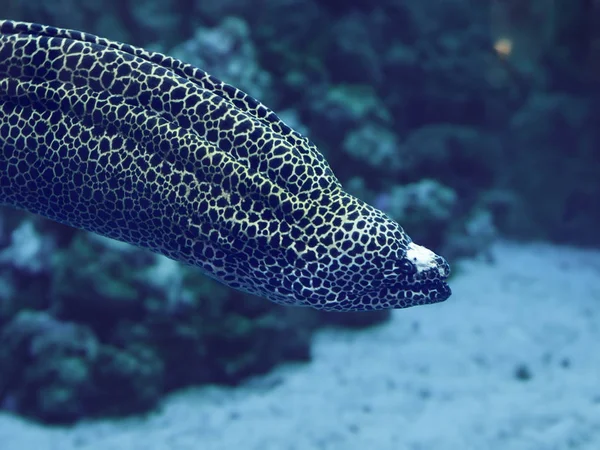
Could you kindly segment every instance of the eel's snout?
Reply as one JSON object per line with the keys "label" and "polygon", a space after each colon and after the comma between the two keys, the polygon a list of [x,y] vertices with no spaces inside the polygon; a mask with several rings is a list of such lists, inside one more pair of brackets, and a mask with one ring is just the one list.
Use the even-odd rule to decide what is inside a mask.
{"label": "eel's snout", "polygon": [[427,278],[431,279],[429,290],[429,294],[433,302],[441,302],[446,300],[451,296],[452,292],[447,280],[451,272],[450,266],[444,258],[436,254],[435,261],[435,267],[432,267],[429,274],[427,274]]}
{"label": "eel's snout", "polygon": [[451,270],[450,266],[446,260],[442,257],[438,255],[436,255],[435,260],[436,267],[440,277],[444,280],[445,280],[450,276]]}
{"label": "eel's snout", "polygon": [[418,276],[420,275],[429,278],[447,279],[450,274],[450,267],[445,259],[427,248],[414,243],[415,242],[410,242],[406,252],[406,259],[414,265]]}
{"label": "eel's snout", "polygon": [[447,280],[451,272],[450,266],[445,259],[427,248],[410,242],[407,249],[406,257],[414,266],[417,270],[414,274],[414,289],[426,297],[426,303],[435,303],[444,301],[449,298],[452,292],[447,282]]}

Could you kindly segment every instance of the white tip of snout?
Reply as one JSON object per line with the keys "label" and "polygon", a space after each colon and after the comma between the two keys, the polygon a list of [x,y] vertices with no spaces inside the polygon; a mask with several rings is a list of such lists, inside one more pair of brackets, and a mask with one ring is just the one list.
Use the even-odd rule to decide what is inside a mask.
{"label": "white tip of snout", "polygon": [[410,261],[415,265],[418,273],[437,267],[436,259],[437,255],[433,252],[425,247],[416,244],[412,242],[408,246],[406,257]]}

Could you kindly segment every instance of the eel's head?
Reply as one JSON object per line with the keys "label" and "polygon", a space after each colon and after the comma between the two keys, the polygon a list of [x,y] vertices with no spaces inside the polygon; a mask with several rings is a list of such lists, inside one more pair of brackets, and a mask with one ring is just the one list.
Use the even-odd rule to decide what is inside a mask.
{"label": "eel's head", "polygon": [[339,311],[362,311],[408,307],[445,301],[452,294],[446,280],[450,274],[450,267],[446,260],[425,247],[415,244],[399,225],[382,212],[353,198],[356,212],[345,216],[331,232],[332,239],[327,242],[327,251],[323,245],[317,253],[321,255],[316,264],[321,269],[316,272],[321,274],[319,280],[310,280],[318,285],[316,289],[303,289],[305,294],[302,302],[319,309]]}
{"label": "eel's head", "polygon": [[446,260],[425,247],[416,244],[410,241],[407,246],[406,251],[400,259],[390,258],[389,269],[387,263],[383,273],[384,280],[383,289],[387,290],[388,294],[393,299],[393,308],[402,308],[416,305],[440,302],[446,300],[451,295],[451,291],[446,281],[450,274],[450,267]]}

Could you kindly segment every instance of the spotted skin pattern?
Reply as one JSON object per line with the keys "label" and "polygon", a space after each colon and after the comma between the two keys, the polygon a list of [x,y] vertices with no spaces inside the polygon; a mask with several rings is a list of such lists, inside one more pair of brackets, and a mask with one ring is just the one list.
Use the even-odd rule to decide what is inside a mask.
{"label": "spotted skin pattern", "polygon": [[0,20],[0,202],[42,215],[59,222],[142,247],[200,268],[204,273],[234,288],[265,297],[279,304],[309,306],[323,310],[354,311],[400,308],[442,301],[451,296],[446,280],[450,268],[444,259],[413,243],[401,227],[382,212],[344,192],[324,158],[311,142],[284,124],[274,113],[250,96],[196,68],[167,56],[80,32],[21,22]]}

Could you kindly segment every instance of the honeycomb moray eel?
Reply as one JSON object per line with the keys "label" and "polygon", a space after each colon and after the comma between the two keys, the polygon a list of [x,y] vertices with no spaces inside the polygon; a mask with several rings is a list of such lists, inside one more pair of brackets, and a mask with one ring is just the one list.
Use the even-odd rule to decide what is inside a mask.
{"label": "honeycomb moray eel", "polygon": [[451,295],[446,280],[451,270],[445,259],[414,243],[401,227],[382,212],[344,192],[324,158],[310,141],[287,126],[269,109],[245,93],[192,66],[170,57],[85,33],[29,23],[0,20],[0,203],[36,213],[65,224],[142,247],[200,268],[205,273],[227,285],[287,305],[303,305],[325,310],[354,311],[399,308],[444,301]]}

